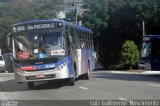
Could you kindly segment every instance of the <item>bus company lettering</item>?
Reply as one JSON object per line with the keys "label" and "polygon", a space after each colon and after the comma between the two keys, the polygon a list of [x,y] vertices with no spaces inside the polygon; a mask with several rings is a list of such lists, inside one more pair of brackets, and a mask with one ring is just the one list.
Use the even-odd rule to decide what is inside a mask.
{"label": "bus company lettering", "polygon": [[42,24],[34,25],[32,29],[39,29],[50,28],[54,28],[54,24],[52,23],[50,24]]}
{"label": "bus company lettering", "polygon": [[25,26],[20,26],[16,28],[18,29],[16,30],[20,31],[24,31],[25,30]]}
{"label": "bus company lettering", "polygon": [[45,68],[54,68],[55,66],[55,64],[51,64],[49,65],[45,65]]}
{"label": "bus company lettering", "polygon": [[17,31],[22,31],[29,30],[40,29],[53,28],[54,28],[54,23],[49,23],[47,24],[41,24],[31,25],[23,26],[19,26],[17,27]]}

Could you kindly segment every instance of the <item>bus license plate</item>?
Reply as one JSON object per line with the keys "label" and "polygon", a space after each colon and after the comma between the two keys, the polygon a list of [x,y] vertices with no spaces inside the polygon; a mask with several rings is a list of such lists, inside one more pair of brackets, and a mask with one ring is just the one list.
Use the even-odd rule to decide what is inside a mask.
{"label": "bus license plate", "polygon": [[42,74],[38,74],[37,76],[36,74],[36,78],[44,78],[46,76]]}

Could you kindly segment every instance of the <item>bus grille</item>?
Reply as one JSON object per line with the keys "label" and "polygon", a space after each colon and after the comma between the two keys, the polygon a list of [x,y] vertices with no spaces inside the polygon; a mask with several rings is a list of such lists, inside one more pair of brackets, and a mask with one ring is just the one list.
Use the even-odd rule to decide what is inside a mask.
{"label": "bus grille", "polygon": [[36,78],[36,76],[27,76],[26,79],[29,80],[35,80],[42,79],[55,78],[55,74],[51,74],[53,75],[45,75],[45,77],[41,78]]}

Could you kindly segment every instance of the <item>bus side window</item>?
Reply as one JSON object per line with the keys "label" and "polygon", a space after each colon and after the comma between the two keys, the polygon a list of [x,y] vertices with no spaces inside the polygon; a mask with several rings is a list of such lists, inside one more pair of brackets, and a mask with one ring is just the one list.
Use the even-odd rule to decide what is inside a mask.
{"label": "bus side window", "polygon": [[77,30],[78,38],[78,47],[81,48],[81,38],[80,31]]}
{"label": "bus side window", "polygon": [[87,33],[87,41],[88,49],[90,49],[89,37],[89,33]]}
{"label": "bus side window", "polygon": [[89,36],[89,40],[90,44],[89,42],[90,46],[90,49],[92,49],[92,40],[91,36],[92,36],[90,32]]}
{"label": "bus side window", "polygon": [[83,32],[84,39],[85,47],[83,48],[87,48],[87,37],[85,32]]}
{"label": "bus side window", "polygon": [[88,42],[90,50],[91,48],[91,36],[89,32],[88,36],[89,42]]}
{"label": "bus side window", "polygon": [[93,34],[89,33],[89,39],[90,49],[93,49],[93,40],[92,35]]}
{"label": "bus side window", "polygon": [[86,44],[85,43],[85,39],[84,32],[81,32],[82,42],[81,43],[81,47],[84,48],[85,48]]}
{"label": "bus side window", "polygon": [[93,35],[91,34],[90,33],[91,37],[91,48],[94,49],[93,39]]}
{"label": "bus side window", "polygon": [[78,40],[78,34],[76,30],[74,30],[75,38],[76,45],[75,43],[76,48],[80,48],[79,47],[78,43],[79,45]]}
{"label": "bus side window", "polygon": [[70,34],[72,38],[73,43],[72,47],[73,46],[74,49],[75,47],[75,40],[74,31],[72,27],[70,30]]}
{"label": "bus side window", "polygon": [[86,44],[87,42],[87,48],[90,49],[89,38],[89,33],[86,33],[87,40]]}
{"label": "bus side window", "polygon": [[83,40],[82,42],[82,36],[81,31],[78,31],[79,35],[79,44],[80,48],[82,48],[82,44]]}

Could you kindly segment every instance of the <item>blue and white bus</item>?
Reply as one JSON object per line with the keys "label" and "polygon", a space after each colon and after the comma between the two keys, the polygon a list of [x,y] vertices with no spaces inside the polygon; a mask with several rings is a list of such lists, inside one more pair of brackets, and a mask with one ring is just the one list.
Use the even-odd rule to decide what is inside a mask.
{"label": "blue and white bus", "polygon": [[160,71],[160,35],[145,35],[143,38],[143,43],[141,55],[139,66],[139,69],[142,69],[150,71]]}
{"label": "blue and white bus", "polygon": [[89,79],[89,72],[95,69],[95,54],[94,49],[92,32],[90,29],[74,24],[72,24],[66,21],[57,19],[52,19],[50,20],[37,20],[24,22],[12,25],[12,32],[8,36],[8,45],[11,47],[13,56],[13,67],[15,75],[15,79],[20,83],[27,82],[30,89],[33,89],[36,81],[43,81],[61,79],[69,79],[69,84],[74,86],[75,82],[75,78],[81,76],[85,79]]}

